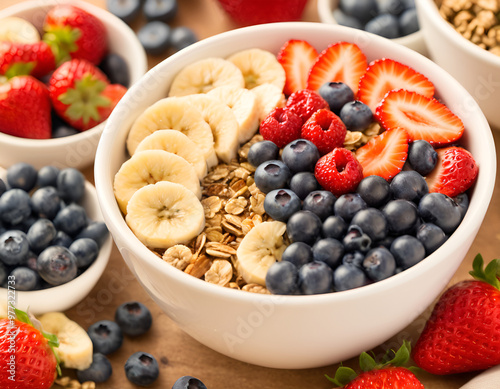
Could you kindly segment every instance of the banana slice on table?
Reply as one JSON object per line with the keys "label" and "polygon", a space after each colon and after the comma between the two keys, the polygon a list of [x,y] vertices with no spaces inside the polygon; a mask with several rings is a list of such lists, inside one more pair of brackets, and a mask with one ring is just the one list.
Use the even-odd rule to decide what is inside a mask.
{"label": "banana slice on table", "polygon": [[236,266],[243,278],[248,283],[256,283],[265,286],[265,279],[267,271],[272,264],[281,260],[282,254],[286,247],[283,236],[286,230],[286,224],[278,221],[271,221],[258,224],[247,233],[241,242],[237,250],[236,258]]}
{"label": "banana slice on table", "polygon": [[207,173],[207,165],[200,149],[192,140],[180,131],[172,130],[157,130],[142,140],[137,147],[135,151],[136,153],[141,151],[150,150],[162,150],[173,153],[183,158],[193,166],[197,175],[201,181]]}
{"label": "banana slice on table", "polygon": [[250,90],[255,94],[258,107],[259,115],[259,122],[262,122],[272,110],[278,107],[283,107],[286,101],[285,96],[280,88],[273,84],[268,83],[264,83]]}
{"label": "banana slice on table", "polygon": [[283,90],[286,79],[286,75],[282,66],[277,60],[275,55],[268,51],[257,48],[253,48],[251,49],[243,50],[236,53],[226,59],[238,67],[242,73],[245,80],[245,88],[250,89],[265,83],[272,83],[282,90]]}
{"label": "banana slice on table", "polygon": [[197,197],[182,185],[166,181],[162,181],[152,185],[148,185],[136,191],[128,203],[126,221],[130,228],[142,243],[153,249],[164,249],[174,245],[187,243],[201,233],[205,225],[204,209]]}
{"label": "banana slice on table", "polygon": [[124,214],[127,212],[127,205],[134,193],[142,187],[162,181],[168,181],[180,184],[193,193],[197,198],[201,199],[201,189],[198,177],[192,165],[183,158],[173,153],[162,150],[145,150],[134,154],[131,158],[122,164],[114,179],[114,193],[120,208]]}
{"label": "banana slice on table", "polygon": [[146,109],[134,122],[129,132],[127,140],[127,149],[132,156],[140,142],[146,137],[157,130],[162,129],[171,129],[180,131],[191,139],[200,148],[209,168],[218,164],[217,156],[214,149],[214,140],[210,126],[206,123],[199,111],[184,99],[173,97],[169,97],[158,101]]}
{"label": "banana slice on table", "polygon": [[183,68],[174,78],[170,87],[169,96],[182,96],[200,93],[205,93],[216,87],[226,85],[231,86],[235,88],[240,87],[244,87],[245,83],[242,73],[236,65],[222,58],[216,57],[212,57],[197,61]]}
{"label": "banana slice on table", "polygon": [[65,368],[69,368],[83,370],[88,368],[92,364],[93,347],[92,342],[86,331],[75,322],[69,319],[64,313],[58,312],[49,312],[38,318],[42,325],[43,331],[53,334],[57,336],[60,344],[56,351],[61,361]]}
{"label": "banana slice on table", "polygon": [[227,163],[236,157],[239,144],[238,137],[238,131],[239,127],[235,116],[231,109],[225,104],[219,100],[206,94],[193,94],[185,97],[189,103],[190,103],[200,111],[204,120],[208,123],[211,128],[214,139],[214,148],[218,158]]}
{"label": "banana slice on table", "polygon": [[40,35],[38,31],[34,25],[28,21],[19,17],[11,16],[0,20],[0,41],[5,41],[23,43],[36,43],[41,40]]}
{"label": "banana slice on table", "polygon": [[238,135],[238,139],[240,144],[244,143],[252,138],[257,131],[260,123],[259,120],[259,113],[256,99],[256,95],[249,90],[244,88],[237,88],[229,86],[222,86],[213,89],[206,94],[221,101],[231,108],[235,116],[239,126]]}

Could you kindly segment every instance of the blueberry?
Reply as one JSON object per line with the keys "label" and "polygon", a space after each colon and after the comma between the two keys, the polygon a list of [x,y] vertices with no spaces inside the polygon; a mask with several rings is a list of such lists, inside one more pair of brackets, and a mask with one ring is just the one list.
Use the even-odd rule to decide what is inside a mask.
{"label": "blueberry", "polygon": [[278,189],[286,188],[289,180],[291,177],[291,171],[281,160],[271,160],[263,163],[258,166],[254,174],[255,185],[264,193],[268,193],[273,190]]}
{"label": "blueberry", "polygon": [[413,202],[401,199],[395,199],[397,200],[392,200],[386,204],[382,210],[382,212],[387,221],[389,232],[393,234],[399,235],[408,233],[412,231],[416,225],[417,221],[419,217],[417,208]]}
{"label": "blueberry", "polygon": [[76,239],[84,238],[88,238],[93,239],[97,243],[99,247],[102,247],[109,234],[109,230],[104,222],[94,221],[89,224],[81,230],[75,238]]}
{"label": "blueberry", "polygon": [[70,204],[59,211],[53,221],[57,229],[63,231],[71,236],[75,236],[80,232],[86,227],[88,222],[86,212],[84,208],[79,205],[75,204]]}
{"label": "blueberry", "polygon": [[292,215],[287,222],[287,232],[289,239],[293,242],[303,242],[310,245],[314,244],[314,243],[320,235],[322,230],[322,223],[320,218],[315,214],[309,211],[305,211],[301,210]]}
{"label": "blueberry", "polygon": [[333,209],[336,199],[336,198],[331,192],[323,190],[318,190],[311,193],[304,199],[302,209],[310,211],[318,215],[322,221],[333,214]]}
{"label": "blueberry", "polygon": [[343,257],[341,263],[345,265],[349,265],[356,266],[360,268],[361,268],[365,257],[365,254],[359,251],[354,251],[350,252],[347,252]]}
{"label": "blueberry", "polygon": [[127,379],[134,384],[140,386],[146,386],[150,385],[156,381],[159,375],[159,366],[154,356],[145,352],[136,352],[129,357],[125,363],[124,369]]}
{"label": "blueberry", "polygon": [[0,261],[7,265],[17,265],[23,263],[27,257],[29,250],[29,245],[27,237],[25,233],[21,231],[17,230],[9,230],[0,235]]}
{"label": "blueberry", "polygon": [[7,191],[0,196],[0,219],[3,221],[12,225],[16,225],[27,219],[31,213],[30,198],[28,193],[21,189],[11,189]]}
{"label": "blueberry", "polygon": [[[62,138],[78,134],[79,132],[78,130],[72,127],[60,119],[54,120],[53,118],[52,125],[52,138]],[[57,115],[53,115],[53,117],[57,117]]]}
{"label": "blueberry", "polygon": [[111,377],[112,373],[112,366],[108,358],[104,355],[102,353],[94,352],[91,365],[87,369],[83,370],[76,370],[76,374],[79,382],[81,383],[85,382],[90,381],[97,383],[102,383],[106,381]]}
{"label": "blueberry", "polygon": [[21,266],[12,270],[9,276],[15,278],[15,289],[21,291],[29,291],[34,290],[37,288],[39,281],[39,277],[37,272],[27,267]]}
{"label": "blueberry", "polygon": [[278,160],[280,150],[276,144],[271,141],[266,140],[254,143],[249,149],[247,157],[249,163],[256,167],[267,161],[274,160]]}
{"label": "blueberry", "polygon": [[461,214],[460,207],[449,197],[440,193],[430,193],[421,198],[418,208],[418,210],[421,217],[425,222],[429,222],[437,225],[443,230],[445,234],[450,234],[457,228],[461,221]]}
{"label": "blueberry", "polygon": [[185,26],[179,26],[171,29],[170,42],[171,46],[177,50],[181,50],[185,48],[198,41],[198,37],[196,35],[193,30]]}
{"label": "blueberry", "polygon": [[41,277],[50,284],[55,286],[63,284],[70,281],[76,277],[77,273],[77,265],[75,256],[66,248],[62,246],[50,246],[39,254],[37,261],[37,268]]}
{"label": "blueberry", "polygon": [[267,214],[275,220],[285,222],[289,219],[289,217],[301,209],[301,202],[299,197],[292,191],[288,189],[276,189],[267,194],[264,201],[264,208]]}
{"label": "blueberry", "polygon": [[28,192],[35,187],[37,180],[37,170],[30,164],[24,162],[20,162],[10,166],[7,170],[7,182],[10,188],[16,188],[21,189]]}
{"label": "blueberry", "polygon": [[324,238],[317,241],[312,248],[313,256],[313,261],[324,262],[333,269],[337,267],[341,262],[344,255],[344,246],[339,240],[330,238]]}
{"label": "blueberry", "polygon": [[373,207],[377,208],[387,203],[391,199],[392,193],[391,195],[390,185],[385,179],[379,176],[375,175],[371,175],[362,179],[358,186],[356,190],[357,192],[369,207]]}
{"label": "blueberry", "polygon": [[378,11],[379,14],[387,13],[393,15],[400,15],[406,7],[403,0],[375,0],[377,1]]}
{"label": "blueberry", "polygon": [[38,272],[37,265],[37,261],[38,255],[32,251],[30,250],[28,253],[26,258],[25,259],[21,264],[29,268]]}
{"label": "blueberry", "polygon": [[272,294],[287,295],[294,294],[298,287],[298,268],[291,262],[281,260],[283,261],[273,263],[269,268],[266,274],[265,281],[266,287]]}
{"label": "blueberry", "polygon": [[313,143],[305,139],[297,139],[285,145],[281,157],[283,161],[293,173],[300,172],[307,172],[305,171],[313,172],[316,164],[320,156],[318,149]]}
{"label": "blueberry", "polygon": [[115,321],[120,327],[123,333],[130,336],[138,336],[147,332],[152,327],[152,315],[148,308],[140,302],[136,301],[131,301],[122,304],[115,310]]}
{"label": "blueberry", "polygon": [[468,195],[465,192],[458,195],[453,198],[454,202],[458,205],[462,219],[464,218],[468,208],[469,204],[469,199]]}
{"label": "blueberry", "polygon": [[342,242],[346,251],[352,251],[367,252],[371,247],[372,240],[361,228],[355,225],[350,225],[348,231],[343,238]]}
{"label": "blueberry", "polygon": [[[130,83],[129,69],[127,64],[123,57],[115,53],[108,53],[103,59],[99,65],[99,68],[105,73],[112,84],[120,84],[126,87],[128,87]],[[139,0],[125,0],[127,2],[139,2]],[[108,0],[109,1],[119,2],[124,0]]]}
{"label": "blueberry", "polygon": [[81,268],[89,266],[98,256],[99,252],[99,248],[96,242],[89,238],[80,238],[73,241],[69,247],[69,249],[74,255],[76,259],[77,267]]}
{"label": "blueberry", "polygon": [[388,249],[384,247],[378,247],[369,251],[366,255],[362,265],[365,271],[369,278],[373,281],[379,281],[387,278],[395,274],[396,264],[394,257]]}
{"label": "blueberry", "polygon": [[425,249],[426,255],[429,255],[442,245],[447,239],[447,237],[441,228],[431,223],[423,223],[418,229],[416,234],[416,238],[422,243]]}
{"label": "blueberry", "polygon": [[330,110],[335,113],[339,115],[341,109],[346,103],[355,100],[354,94],[352,90],[347,84],[340,82],[327,82],[319,88],[318,92],[322,98],[328,102]]}
{"label": "blueberry", "polygon": [[387,221],[383,214],[379,209],[373,208],[367,208],[360,211],[353,217],[351,221],[351,225],[355,225],[361,228],[362,231],[369,236],[372,242],[379,240],[384,239],[387,234],[388,228]]}
{"label": "blueberry", "polygon": [[333,17],[338,24],[340,25],[362,30],[364,26],[362,22],[355,17],[345,14],[341,9],[337,8],[333,11]]}
{"label": "blueberry", "polygon": [[51,241],[50,245],[55,246],[62,246],[68,248],[69,248],[73,240],[69,235],[62,231],[57,231],[55,238]]}
{"label": "blueberry", "polygon": [[59,174],[57,180],[57,188],[60,198],[66,202],[80,202],[84,195],[85,187],[85,178],[83,174],[78,170],[74,168],[64,168]]}
{"label": "blueberry", "polygon": [[437,153],[433,146],[428,142],[424,140],[416,140],[409,145],[408,156],[408,162],[412,168],[414,170],[424,176],[428,174],[433,170],[436,165],[438,157]]}
{"label": "blueberry", "polygon": [[191,376],[183,376],[176,380],[176,381],[172,387],[172,389],[207,389],[207,387],[198,379]]}
{"label": "blueberry", "polygon": [[0,178],[0,196],[7,191],[7,186],[4,180]]}
{"label": "blueberry", "polygon": [[342,239],[347,231],[347,224],[344,219],[339,216],[332,215],[328,217],[324,220],[322,228],[323,236],[327,238]]}
{"label": "blueberry", "polygon": [[372,244],[372,247],[383,247],[381,246],[388,248],[389,250],[395,238],[395,236],[389,235],[386,236],[386,237],[380,240],[379,240]]}
{"label": "blueberry", "polygon": [[141,0],[107,0],[106,3],[107,10],[128,24],[134,21],[139,15],[141,11]]}
{"label": "blueberry", "polygon": [[303,200],[307,197],[309,193],[321,189],[321,187],[318,182],[314,174],[310,172],[300,172],[295,174],[294,174],[290,180],[289,185],[290,190],[297,194],[300,199]]}
{"label": "blueberry", "polygon": [[57,187],[57,179],[60,169],[55,166],[51,165],[46,165],[39,169],[37,179],[37,186],[40,187],[50,186]]}
{"label": "blueberry", "polygon": [[102,320],[93,324],[88,328],[87,332],[92,342],[94,351],[106,355],[110,354],[118,350],[122,346],[123,340],[123,334],[121,329],[118,324],[113,321],[107,320]]}
{"label": "blueberry", "polygon": [[366,23],[365,28],[367,32],[373,33],[389,39],[393,39],[399,37],[399,28],[398,19],[395,15],[387,14],[381,14],[372,19]]}
{"label": "blueberry", "polygon": [[143,11],[144,15],[148,21],[159,21],[167,23],[173,19],[177,15],[178,7],[177,0],[146,0],[143,7]]}
{"label": "blueberry", "polygon": [[419,29],[419,22],[416,9],[415,8],[411,8],[406,10],[400,15],[399,20],[399,28],[401,36],[405,36],[417,32]]}
{"label": "blueberry", "polygon": [[312,261],[313,259],[313,254],[311,246],[303,242],[294,242],[287,246],[283,252],[281,260],[284,261],[290,262],[299,268],[303,265]]}
{"label": "blueberry", "polygon": [[170,41],[171,29],[168,25],[163,22],[159,21],[153,21],[149,22],[139,29],[137,33],[137,37],[147,53],[151,55],[156,56],[163,55],[170,46]]}
{"label": "blueberry", "polygon": [[299,277],[299,284],[301,292],[306,295],[328,293],[332,291],[333,271],[325,262],[318,262],[314,261],[304,265],[300,268],[298,273]]}
{"label": "blueberry", "polygon": [[347,222],[349,222],[355,214],[361,210],[366,209],[367,205],[360,195],[356,193],[348,193],[340,196],[336,201],[334,205],[334,212],[336,216],[340,216]]}
{"label": "blueberry", "polygon": [[394,257],[396,261],[396,265],[404,270],[409,268],[419,262],[424,258],[426,254],[424,245],[419,241],[416,237],[408,235],[403,235],[394,239],[393,243],[391,245],[390,251]]}
{"label": "blueberry", "polygon": [[29,229],[27,233],[27,237],[29,244],[30,248],[37,253],[41,252],[43,250],[49,246],[51,242],[55,237],[57,233],[56,229],[51,221],[45,218],[41,218],[36,221]]}
{"label": "blueberry", "polygon": [[420,174],[415,171],[402,171],[396,175],[390,183],[390,187],[394,198],[399,199],[405,199],[413,202],[417,204],[424,195],[428,193],[428,187],[426,182],[424,178]]}
{"label": "blueberry", "polygon": [[340,0],[339,5],[340,9],[345,13],[350,16],[355,17],[364,23],[371,19],[377,12],[377,4],[376,0]]}
{"label": "blueberry", "polygon": [[373,115],[371,110],[369,106],[360,101],[356,100],[345,104],[340,111],[340,117],[343,122],[349,131],[361,131],[365,129],[372,123],[373,119]]}
{"label": "blueberry", "polygon": [[27,233],[30,228],[38,219],[35,215],[32,214],[28,216],[28,217],[18,224],[15,225],[15,229],[17,229]]}
{"label": "blueberry", "polygon": [[343,263],[339,266],[335,270],[333,274],[333,286],[336,291],[343,291],[352,289],[367,285],[370,281],[364,271],[360,267],[353,265]]}

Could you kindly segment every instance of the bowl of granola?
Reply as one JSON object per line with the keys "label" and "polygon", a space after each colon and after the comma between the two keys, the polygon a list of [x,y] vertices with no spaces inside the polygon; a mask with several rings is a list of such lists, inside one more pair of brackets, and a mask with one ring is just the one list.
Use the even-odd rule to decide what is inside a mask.
{"label": "bowl of granola", "polygon": [[[497,2],[464,2],[423,0],[416,2],[420,23],[431,58],[448,72],[464,86],[479,105],[493,128],[500,128],[500,115],[495,102],[500,98],[497,75],[500,68],[500,23],[497,14],[500,9]],[[469,104],[464,99],[464,105]]]}
{"label": "bowl of granola", "polygon": [[[96,153],[95,182],[103,217],[125,262],[156,303],[190,336],[219,353],[248,363],[275,368],[311,368],[337,363],[383,343],[418,317],[444,289],[465,256],[481,224],[493,192],[496,162],[491,130],[477,103],[461,104],[469,95],[457,81],[426,57],[381,37],[336,25],[291,22],[246,27],[211,37],[173,55],[149,71],[122,99],[109,118]],[[421,227],[417,217],[410,229],[400,228],[401,240],[388,232],[398,230],[395,214],[383,205],[386,192],[368,188],[396,187],[415,173],[402,171],[414,141],[422,152],[437,156],[435,168],[427,171],[418,206],[409,204],[408,213],[419,208],[428,228],[418,243],[414,232]],[[428,189],[443,192],[443,161],[449,160],[448,152],[460,154],[466,186],[444,193],[424,193]],[[368,251],[389,253],[390,266],[371,267]],[[428,218],[434,199],[446,208],[445,217]],[[356,112],[374,109],[368,116],[355,114],[354,123],[343,110],[349,104]],[[351,96],[340,110],[327,95]],[[350,70],[327,68],[336,54]],[[294,79],[295,68],[308,69],[307,74]],[[397,175],[387,175],[387,165],[397,165]],[[308,52],[312,63],[299,67]],[[427,121],[440,129],[428,132]],[[413,112],[397,115],[405,106]],[[375,186],[360,183],[375,178]],[[360,126],[361,115],[369,121]],[[306,186],[312,195],[301,192]],[[393,85],[387,79],[400,79]],[[302,177],[294,184],[296,174]]]}

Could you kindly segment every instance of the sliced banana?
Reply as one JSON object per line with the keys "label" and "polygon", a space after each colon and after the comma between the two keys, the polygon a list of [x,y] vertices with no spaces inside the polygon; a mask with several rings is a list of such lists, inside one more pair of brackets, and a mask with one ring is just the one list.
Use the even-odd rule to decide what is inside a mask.
{"label": "sliced banana", "polygon": [[258,107],[259,115],[259,122],[262,122],[272,110],[278,107],[283,107],[286,101],[285,96],[280,88],[273,84],[268,83],[264,83],[250,90],[255,94]]}
{"label": "sliced banana", "polygon": [[43,330],[57,336],[59,340],[59,346],[57,349],[57,353],[61,361],[65,368],[77,369],[82,370],[86,369],[92,364],[93,347],[92,342],[86,331],[79,325],[75,322],[69,319],[64,313],[58,312],[49,312],[38,318],[42,325]]}
{"label": "sliced banana", "polygon": [[179,244],[185,244],[201,233],[205,225],[205,219],[203,207],[196,196],[182,185],[165,181],[160,181],[153,185],[148,185],[136,191],[128,203],[126,221],[130,228],[142,243],[153,249],[164,249]]}
{"label": "sliced banana", "polygon": [[256,99],[256,95],[249,90],[244,88],[237,88],[229,86],[223,86],[212,89],[207,94],[223,102],[231,108],[235,116],[239,126],[238,135],[238,139],[240,144],[244,143],[252,138],[257,131],[260,123],[259,120],[259,113]]}
{"label": "sliced banana", "polygon": [[123,213],[127,213],[127,205],[134,193],[142,187],[162,181],[167,181],[180,184],[193,193],[196,197],[201,199],[201,189],[198,177],[192,165],[183,158],[173,153],[162,150],[145,150],[134,154],[131,158],[122,164],[114,179],[114,193],[117,201]]}
{"label": "sliced banana", "polygon": [[173,153],[183,158],[193,166],[197,175],[201,181],[207,173],[207,166],[206,161],[199,147],[188,137],[180,131],[172,130],[157,130],[142,140],[137,147],[135,151],[136,153],[141,151],[150,150],[162,150]]}
{"label": "sliced banana", "polygon": [[286,79],[286,75],[282,66],[277,60],[275,55],[268,51],[257,48],[253,48],[251,49],[243,50],[236,53],[226,59],[238,67],[242,73],[245,80],[245,88],[250,89],[265,83],[271,83],[277,86],[282,91],[284,87]]}
{"label": "sliced banana", "polygon": [[214,88],[219,86],[226,85],[234,87],[244,87],[245,83],[242,73],[236,65],[222,58],[216,57],[212,57],[197,61],[183,68],[174,78],[170,87],[169,96],[182,96],[200,93],[205,93]]}
{"label": "sliced banana", "polygon": [[11,16],[0,20],[0,41],[5,41],[23,43],[36,43],[40,41],[40,35],[38,31],[34,25],[28,21],[19,17]]}
{"label": "sliced banana", "polygon": [[231,109],[224,103],[206,94],[193,94],[185,97],[188,101],[200,111],[204,120],[208,123],[211,128],[214,139],[214,146],[217,157],[228,164],[236,156],[239,144],[238,137],[239,126],[235,116]]}
{"label": "sliced banana", "polygon": [[214,140],[210,126],[206,123],[199,111],[184,99],[173,97],[161,99],[149,107],[136,119],[131,128],[127,140],[127,149],[132,156],[140,142],[146,137],[155,131],[161,129],[171,129],[180,131],[190,138],[193,142],[197,144],[201,150],[209,168],[216,165],[218,161],[214,148]]}
{"label": "sliced banana", "polygon": [[286,224],[278,221],[262,222],[250,230],[241,241],[236,254],[237,259],[236,264],[237,269],[247,283],[256,283],[265,286],[265,278],[269,267],[274,263],[281,260],[282,254],[286,247],[283,239],[283,235],[286,230]]}

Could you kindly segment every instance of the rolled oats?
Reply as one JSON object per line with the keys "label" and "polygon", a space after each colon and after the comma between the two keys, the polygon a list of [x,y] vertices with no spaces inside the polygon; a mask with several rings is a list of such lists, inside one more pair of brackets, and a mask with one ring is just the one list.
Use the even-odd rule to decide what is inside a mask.
{"label": "rolled oats", "polygon": [[203,275],[210,269],[212,262],[208,257],[204,255],[200,255],[189,264],[184,271],[187,274],[189,274],[197,278],[202,278]]}
{"label": "rolled oats", "polygon": [[250,283],[252,284],[247,284],[245,285],[241,288],[242,290],[254,293],[263,294],[270,294],[270,293],[265,286],[259,285],[260,284]]}
{"label": "rolled oats", "polygon": [[184,245],[175,245],[167,249],[164,253],[162,257],[163,260],[178,269],[184,271],[191,262],[193,258],[193,254],[190,248]]}
{"label": "rolled oats", "polygon": [[228,214],[237,215],[243,213],[246,209],[248,205],[248,200],[244,197],[240,196],[240,197],[230,199],[226,204],[224,208],[224,209]]}
{"label": "rolled oats", "polygon": [[227,258],[225,259],[231,258],[232,255],[236,255],[236,250],[226,244],[218,242],[208,242],[205,246],[205,253],[213,257],[220,258]]}
{"label": "rolled oats", "polygon": [[220,259],[218,260],[214,260],[209,270],[205,273],[204,278],[207,282],[222,286],[228,285],[231,280],[233,275],[233,270],[232,265],[229,261]]}

